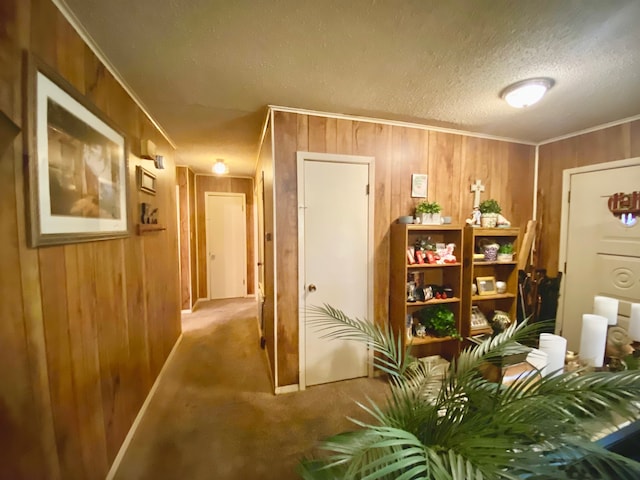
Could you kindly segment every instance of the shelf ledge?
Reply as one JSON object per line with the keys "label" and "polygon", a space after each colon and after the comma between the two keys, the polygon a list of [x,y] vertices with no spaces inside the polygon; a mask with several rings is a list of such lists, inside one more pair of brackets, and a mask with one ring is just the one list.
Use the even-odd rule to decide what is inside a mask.
{"label": "shelf ledge", "polygon": [[460,297],[453,297],[445,299],[433,299],[423,302],[418,301],[414,302],[406,302],[407,307],[420,306],[425,306],[439,304],[451,303],[455,303],[460,301]]}
{"label": "shelf ledge", "polygon": [[411,340],[407,340],[406,344],[413,346],[429,344],[445,342],[455,340],[457,340],[450,336],[443,337],[439,337],[427,336],[425,337],[414,337],[413,336]]}
{"label": "shelf ledge", "polygon": [[143,235],[141,234],[158,231],[163,231],[167,229],[165,226],[158,224],[137,224],[137,231],[138,235]]}
{"label": "shelf ledge", "polygon": [[514,294],[510,293],[506,293],[504,294],[482,295],[473,295],[472,297],[472,301],[478,301],[493,300],[510,298],[514,298],[517,296]]}

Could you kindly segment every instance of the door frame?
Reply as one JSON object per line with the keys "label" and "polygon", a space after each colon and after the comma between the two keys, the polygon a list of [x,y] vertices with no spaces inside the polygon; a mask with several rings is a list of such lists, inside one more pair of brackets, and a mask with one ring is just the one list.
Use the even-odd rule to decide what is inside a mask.
{"label": "door frame", "polygon": [[243,271],[244,279],[244,297],[247,297],[248,286],[247,285],[247,229],[246,220],[247,216],[246,207],[246,197],[244,193],[222,192],[216,192],[204,191],[205,223],[205,266],[207,289],[207,299],[212,300],[211,294],[210,275],[210,264],[208,256],[210,240],[207,227],[207,220],[209,217],[209,209],[207,200],[209,196],[240,197],[242,198],[244,216],[244,220],[242,224],[243,235],[244,239],[243,258],[244,267]]}
{"label": "door frame", "polygon": [[[304,280],[305,266],[305,240],[304,205],[300,202],[304,195],[304,160],[318,161],[330,163],[357,164],[364,164],[368,166],[368,183],[369,187],[368,202],[367,263],[367,318],[371,323],[375,323],[374,312],[374,208],[375,201],[374,194],[375,177],[374,172],[375,158],[371,156],[360,156],[297,151],[296,155],[297,159],[297,183],[298,223],[298,305],[299,347],[298,351],[299,363],[299,390],[305,390],[306,386],[306,324],[303,310],[305,290]],[[373,376],[373,351],[368,349],[368,364],[367,369],[369,378]]]}
{"label": "door frame", "polygon": [[[626,159],[573,168],[563,170],[561,206],[561,215],[558,270],[566,274],[564,266],[567,259],[568,231],[569,221],[569,197],[572,175],[622,168],[633,166],[640,165],[640,156]],[[566,298],[565,294],[566,280],[560,285],[560,297],[556,319],[556,324],[555,331],[557,335],[561,333],[564,321],[564,310]]]}

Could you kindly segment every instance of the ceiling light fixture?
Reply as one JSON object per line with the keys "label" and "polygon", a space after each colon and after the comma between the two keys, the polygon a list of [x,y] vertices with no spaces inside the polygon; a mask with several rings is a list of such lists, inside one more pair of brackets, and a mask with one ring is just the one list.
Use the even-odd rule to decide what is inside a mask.
{"label": "ceiling light fixture", "polygon": [[517,108],[523,108],[537,103],[554,84],[554,79],[542,77],[524,80],[513,84],[507,87],[502,91],[501,96],[510,106]]}
{"label": "ceiling light fixture", "polygon": [[213,165],[212,170],[214,173],[219,174],[227,174],[228,172],[228,168],[224,160],[222,159],[217,159],[215,164]]}

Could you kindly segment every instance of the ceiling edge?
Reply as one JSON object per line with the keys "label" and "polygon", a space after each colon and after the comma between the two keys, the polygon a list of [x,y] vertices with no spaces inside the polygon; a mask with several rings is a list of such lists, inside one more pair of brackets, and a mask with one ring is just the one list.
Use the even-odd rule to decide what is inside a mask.
{"label": "ceiling edge", "polygon": [[534,142],[506,137],[496,136],[461,130],[426,125],[407,122],[345,114],[341,114],[325,112],[272,105],[268,107],[273,111],[278,111],[303,114],[331,118],[343,119],[371,123],[376,123],[395,126],[414,128],[431,131],[461,135],[478,138],[508,142],[533,146],[538,145]]}
{"label": "ceiling edge", "polygon": [[127,93],[133,100],[172,147],[177,150],[177,146],[158,122],[153,118],[144,104],[111,63],[83,26],[79,20],[67,5],[65,0],[52,0],[53,4],[57,7],[62,14],[96,56],[105,66]]}
{"label": "ceiling edge", "polygon": [[537,146],[541,146],[547,144],[590,133],[600,130],[639,120],[640,120],[640,114],[633,116],[599,125],[575,132],[545,140],[538,143]]}

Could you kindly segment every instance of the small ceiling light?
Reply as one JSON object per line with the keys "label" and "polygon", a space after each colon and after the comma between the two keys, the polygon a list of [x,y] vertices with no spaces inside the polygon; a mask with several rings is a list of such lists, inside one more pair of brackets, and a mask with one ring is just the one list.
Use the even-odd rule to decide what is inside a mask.
{"label": "small ceiling light", "polygon": [[217,174],[227,174],[228,172],[228,168],[224,160],[222,159],[217,159],[216,162],[212,168],[212,171]]}
{"label": "small ceiling light", "polygon": [[507,87],[502,91],[501,96],[508,104],[516,108],[523,108],[537,103],[554,84],[553,78],[534,78],[515,83]]}

